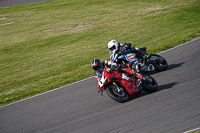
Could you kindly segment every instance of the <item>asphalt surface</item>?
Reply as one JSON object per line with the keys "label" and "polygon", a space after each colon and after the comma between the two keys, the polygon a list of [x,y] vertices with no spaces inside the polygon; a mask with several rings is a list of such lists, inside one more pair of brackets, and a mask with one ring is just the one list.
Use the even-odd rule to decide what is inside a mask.
{"label": "asphalt surface", "polygon": [[0,7],[4,7],[8,6],[17,5],[24,4],[33,3],[47,1],[49,0],[0,0]]}
{"label": "asphalt surface", "polygon": [[155,73],[152,75],[157,81],[159,85],[159,91],[151,94],[143,92],[138,96],[131,98],[127,103],[118,103],[109,98],[105,92],[102,97],[98,92],[97,94],[96,79],[92,78],[70,85],[61,88],[51,92],[34,97],[6,106],[0,107],[0,132],[3,133],[81,133],[179,133],[200,127],[200,70],[199,72],[200,64],[200,38],[196,40],[169,51],[160,54],[168,61],[169,65],[168,70],[159,73]]}

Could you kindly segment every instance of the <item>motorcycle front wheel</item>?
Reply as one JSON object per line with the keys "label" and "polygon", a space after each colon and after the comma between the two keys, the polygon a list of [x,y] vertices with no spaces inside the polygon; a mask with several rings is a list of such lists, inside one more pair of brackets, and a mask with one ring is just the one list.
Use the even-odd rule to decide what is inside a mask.
{"label": "motorcycle front wheel", "polygon": [[124,89],[120,87],[120,92],[118,91],[117,86],[113,85],[109,85],[106,87],[106,91],[109,97],[114,100],[121,103],[128,101],[128,94]]}

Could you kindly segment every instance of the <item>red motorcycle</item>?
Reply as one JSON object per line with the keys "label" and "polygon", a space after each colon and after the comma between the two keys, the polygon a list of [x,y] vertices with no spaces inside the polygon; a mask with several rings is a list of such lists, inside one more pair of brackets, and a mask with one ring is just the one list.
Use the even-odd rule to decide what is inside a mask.
{"label": "red motorcycle", "polygon": [[[157,91],[158,85],[156,81],[153,77],[149,76],[142,76],[142,79],[140,80],[134,78],[130,75],[133,75],[134,71],[131,69],[129,65],[128,64],[128,68],[124,70],[123,69],[110,71],[108,67],[105,66],[105,67],[106,68],[97,70],[95,74],[95,78],[97,79],[98,83],[98,88],[102,93],[104,89],[105,90],[110,98],[118,102],[122,102],[121,103],[128,101],[129,97],[139,95],[142,90],[143,90],[150,93]],[[140,86],[139,88],[137,87]]]}

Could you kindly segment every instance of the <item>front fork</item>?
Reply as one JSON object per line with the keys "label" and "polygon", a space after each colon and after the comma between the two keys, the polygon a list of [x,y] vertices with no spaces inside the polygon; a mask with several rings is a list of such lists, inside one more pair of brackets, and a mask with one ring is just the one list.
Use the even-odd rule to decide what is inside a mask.
{"label": "front fork", "polygon": [[123,90],[120,88],[118,86],[115,82],[112,83],[116,86],[118,93],[122,92]]}
{"label": "front fork", "polygon": [[[120,88],[118,86],[115,82],[113,82],[113,86],[114,84],[116,88],[118,93],[122,92],[123,90]],[[103,95],[103,90],[101,90],[97,87],[99,89],[98,93],[101,93],[102,97]]]}

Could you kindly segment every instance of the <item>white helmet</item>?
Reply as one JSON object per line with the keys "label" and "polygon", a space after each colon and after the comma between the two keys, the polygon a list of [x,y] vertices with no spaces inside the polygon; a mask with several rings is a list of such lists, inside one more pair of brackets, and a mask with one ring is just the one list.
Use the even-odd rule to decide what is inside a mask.
{"label": "white helmet", "polygon": [[117,51],[118,49],[118,45],[119,45],[117,41],[116,40],[112,40],[108,42],[108,48],[113,52]]}

